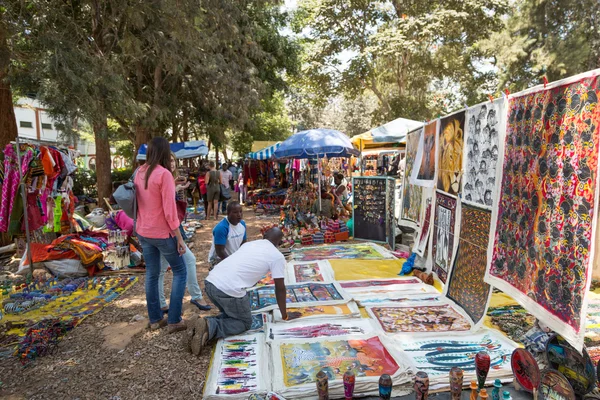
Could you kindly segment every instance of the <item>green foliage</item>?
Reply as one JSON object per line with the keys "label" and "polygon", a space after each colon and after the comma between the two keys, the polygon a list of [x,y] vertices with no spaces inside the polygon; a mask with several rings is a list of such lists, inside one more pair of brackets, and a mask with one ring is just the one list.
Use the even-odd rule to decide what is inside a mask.
{"label": "green foliage", "polygon": [[[303,0],[295,19],[296,32],[310,27],[310,34],[305,39],[303,79],[312,90],[320,92],[326,99],[333,93],[343,93],[354,98],[368,90],[377,96],[380,106],[373,122],[385,122],[401,116],[414,119],[427,119],[461,105],[464,100],[474,101],[486,97],[479,88],[491,77],[479,69],[484,56],[476,44],[501,27],[501,16],[507,9],[507,0],[429,1],[363,1],[347,2],[336,0]],[[457,99],[445,97],[446,92],[437,88],[447,85],[457,88]],[[349,58],[345,69],[342,65],[342,57]],[[442,96],[442,102],[435,99]]]}
{"label": "green foliage", "polygon": [[112,182],[123,182],[129,180],[133,174],[134,170],[133,168],[123,168],[119,169],[116,169],[111,172],[111,178]]}
{"label": "green foliage", "polygon": [[75,196],[83,195],[87,195],[91,197],[97,197],[97,191],[96,184],[97,180],[95,171],[79,167],[74,173],[73,176],[73,192]]}
{"label": "green foliage", "polygon": [[502,30],[495,33],[487,40],[482,41],[480,48],[493,58],[498,69],[499,88],[508,88],[513,92],[540,84],[543,76],[552,81],[600,67],[600,3],[596,0],[544,0],[538,1],[515,2]]}

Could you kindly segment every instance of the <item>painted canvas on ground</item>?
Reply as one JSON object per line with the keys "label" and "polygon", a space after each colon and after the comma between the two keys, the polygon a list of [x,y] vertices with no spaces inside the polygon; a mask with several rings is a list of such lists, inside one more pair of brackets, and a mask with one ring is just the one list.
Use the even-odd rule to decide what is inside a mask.
{"label": "painted canvas on ground", "polygon": [[365,318],[339,319],[334,319],[330,318],[325,321],[291,321],[287,323],[274,323],[268,325],[268,340],[281,339],[296,339],[326,337],[360,335],[370,334],[375,331],[371,319]]}
{"label": "painted canvas on ground", "polygon": [[452,195],[457,195],[460,191],[461,187],[462,167],[462,162],[464,138],[465,112],[462,111],[441,119],[441,125],[438,138],[438,160],[437,189]]}
{"label": "painted canvas on ground", "polygon": [[377,336],[367,339],[329,340],[313,343],[303,344],[299,343],[281,344],[280,348],[283,368],[285,386],[293,386],[315,382],[315,375],[322,370],[328,375],[330,380],[338,380],[343,378],[343,374],[348,370],[352,370],[357,378],[366,377],[378,377],[382,374],[394,375],[398,371],[399,366],[382,343]]}
{"label": "painted canvas on ground", "polygon": [[204,398],[241,398],[246,399],[252,393],[268,390],[268,368],[264,338],[264,334],[250,334],[230,337],[218,341],[205,387]]}
{"label": "painted canvas on ground", "polygon": [[462,200],[469,203],[491,209],[495,197],[499,186],[496,176],[498,165],[501,165],[500,149],[505,135],[505,101],[503,97],[492,102],[486,102],[467,110],[466,119],[464,159],[463,164],[464,172],[462,184]]}
{"label": "painted canvas on ground", "polygon": [[436,158],[436,148],[438,121],[436,120],[425,125],[424,130],[419,143],[419,147],[416,160],[415,167],[412,172],[410,183],[416,185],[427,187],[434,187],[435,182]]}
{"label": "painted canvas on ground", "polygon": [[452,367],[460,367],[464,372],[464,381],[468,382],[475,377],[475,369],[474,356],[480,351],[486,351],[491,357],[491,367],[488,376],[488,380],[503,376],[512,377],[512,371],[510,361],[511,354],[517,346],[515,343],[505,338],[497,331],[485,329],[474,333],[465,333],[451,335],[447,334],[443,337],[429,338],[423,338],[416,335],[398,342],[404,351],[413,361],[417,369],[428,373],[431,378],[439,378],[448,383],[448,373]]}
{"label": "painted canvas on ground", "polygon": [[467,205],[463,205],[461,213],[461,224],[458,251],[448,282],[446,295],[462,308],[472,319],[474,323],[478,323],[485,315],[491,288],[484,280],[487,263],[487,254],[491,217],[491,212]]}
{"label": "painted canvas on ground", "polygon": [[[350,302],[346,304],[332,305],[318,305],[303,307],[292,307],[294,306],[287,307],[287,311],[299,314],[295,320],[317,319],[344,318],[359,317],[360,313],[356,303]],[[279,309],[275,309],[273,312],[274,321],[279,322],[288,323],[283,321],[281,313]]]}
{"label": "painted canvas on ground", "polygon": [[373,294],[366,292],[362,293],[353,293],[352,297],[359,305],[364,307],[376,305],[384,305],[388,304],[401,305],[424,305],[441,303],[444,298],[441,294],[437,293],[419,294],[407,294],[404,292],[392,292]]}
{"label": "painted canvas on ground", "polygon": [[295,283],[314,282],[330,282],[334,280],[333,271],[328,261],[313,261],[309,262],[292,262],[288,264],[286,273],[288,277],[287,282]]}
{"label": "painted canvas on ground", "polygon": [[600,94],[600,78],[588,75],[584,78],[577,78],[510,98],[509,103],[503,173],[491,259],[487,281],[513,297],[538,318],[578,348],[582,348],[584,329],[584,297],[590,282],[588,278],[591,267],[590,253],[593,240],[596,198],[600,117],[598,98]]}
{"label": "painted canvas on ground", "polygon": [[423,257],[426,249],[430,234],[431,222],[432,207],[433,197],[431,196],[423,199],[424,203],[424,215],[417,241],[415,243],[413,250],[415,252],[420,256]]}
{"label": "painted canvas on ground", "polygon": [[[310,303],[337,304],[345,303],[349,300],[341,294],[341,289],[334,283],[324,284],[326,283],[303,283],[305,284],[286,285],[287,297],[287,303],[302,303],[309,305]],[[277,305],[274,286],[254,287],[247,292],[251,303],[251,308],[253,312],[260,311],[267,311],[277,307]]]}
{"label": "painted canvas on ground", "polygon": [[359,243],[357,244],[347,244],[320,246],[300,248],[292,250],[292,256],[295,261],[314,261],[332,259],[358,259],[377,260],[391,258],[393,257],[383,247],[370,243]]}
{"label": "painted canvas on ground", "polygon": [[450,305],[446,304],[444,305],[401,307],[380,306],[374,307],[368,307],[367,311],[380,325],[384,331],[389,334],[402,333],[429,332],[468,331],[471,327],[469,321]]}
{"label": "painted canvas on ground", "polygon": [[454,247],[454,239],[455,219],[457,200],[438,191],[436,194],[434,223],[433,230],[432,248],[433,262],[433,271],[437,274],[441,281],[445,283],[452,259]]}
{"label": "painted canvas on ground", "polygon": [[422,200],[422,187],[410,183],[410,178],[414,168],[420,140],[424,128],[420,128],[408,133],[406,139],[406,150],[405,167],[403,179],[402,199],[401,218],[403,220],[409,221],[417,225],[419,221],[420,212]]}
{"label": "painted canvas on ground", "polygon": [[406,277],[402,278],[390,279],[374,280],[363,280],[349,281],[339,282],[340,286],[345,289],[349,290],[354,289],[365,289],[369,290],[375,287],[385,287],[393,285],[402,285],[421,284],[422,282],[420,279],[412,277]]}

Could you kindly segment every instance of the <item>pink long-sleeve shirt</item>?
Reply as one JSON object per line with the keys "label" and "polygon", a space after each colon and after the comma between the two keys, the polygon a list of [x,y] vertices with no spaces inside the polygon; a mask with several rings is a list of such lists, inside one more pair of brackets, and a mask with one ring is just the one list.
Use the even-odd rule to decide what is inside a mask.
{"label": "pink long-sleeve shirt", "polygon": [[178,217],[175,196],[175,184],[172,174],[166,169],[159,165],[152,172],[149,178],[147,190],[145,187],[145,182],[147,167],[145,164],[137,171],[134,181],[136,188],[137,205],[138,209],[136,227],[136,232],[143,237],[154,239],[165,239],[172,236],[171,232],[179,227],[180,223]]}

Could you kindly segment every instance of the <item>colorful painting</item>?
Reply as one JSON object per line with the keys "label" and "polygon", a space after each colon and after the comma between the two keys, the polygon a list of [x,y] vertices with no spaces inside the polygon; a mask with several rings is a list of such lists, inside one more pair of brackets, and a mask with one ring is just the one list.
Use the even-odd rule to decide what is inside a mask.
{"label": "colorful painting", "polygon": [[419,235],[414,247],[414,251],[422,257],[426,249],[429,237],[431,224],[432,197],[427,197],[425,200],[425,213],[423,221]]}
{"label": "colorful painting", "polygon": [[442,300],[442,296],[430,294],[422,295],[407,295],[404,293],[399,293],[393,292],[377,296],[367,293],[361,295],[353,294],[352,298],[362,306],[376,305],[379,304],[391,303],[404,305],[413,304],[421,305],[425,304],[438,303]]}
{"label": "colorful painting", "polygon": [[470,330],[471,326],[467,319],[461,315],[449,305],[445,305],[405,307],[372,307],[368,309],[368,312],[375,317],[386,333],[423,332],[437,332],[460,331],[466,331]]}
{"label": "colorful painting", "polygon": [[[600,78],[596,76],[581,79],[572,83],[551,87],[509,99],[509,103],[503,172],[493,248],[488,277],[488,282],[519,301],[535,316],[579,348],[583,346],[584,318],[583,300],[589,285],[587,277],[591,263],[590,252],[593,240],[595,210],[597,205],[596,188],[600,134],[600,106],[597,99],[600,94]],[[547,318],[548,312],[555,318]]]}
{"label": "colorful painting", "polygon": [[348,281],[339,283],[342,288],[347,289],[366,288],[397,285],[422,284],[422,281],[417,278],[404,278],[400,279],[373,280]]}
{"label": "colorful painting", "polygon": [[292,256],[295,261],[314,261],[332,259],[356,259],[379,260],[389,258],[391,258],[391,256],[382,252],[379,246],[376,246],[370,243],[358,243],[360,244],[331,245],[325,246],[301,248],[292,250]]}
{"label": "colorful painting", "polygon": [[[305,283],[305,284],[286,285],[287,299],[287,303],[300,303],[330,301],[339,301],[343,303],[344,299],[334,284]],[[260,310],[265,311],[276,307],[277,305],[274,286],[266,286],[254,288],[248,291],[248,295],[250,299],[252,312]]]}
{"label": "colorful painting", "polygon": [[273,285],[274,283],[274,281],[272,277],[271,272],[269,272],[254,286],[258,287],[262,286]]}
{"label": "colorful painting", "polygon": [[505,128],[504,116],[505,112],[505,101],[503,97],[492,102],[486,102],[467,110],[465,137],[466,147],[464,151],[464,166],[463,185],[462,189],[463,193],[462,200],[467,202],[490,209],[497,194],[497,184],[496,175],[499,162],[499,148],[504,138]]}
{"label": "colorful painting", "polygon": [[[358,308],[354,302],[348,304],[332,305],[319,305],[304,307],[287,307],[287,312],[294,312],[298,316],[294,319],[317,318],[344,317],[352,317],[360,315]],[[274,312],[274,321],[282,321],[281,313],[277,308]]]}
{"label": "colorful painting", "polygon": [[575,394],[569,382],[562,373],[551,369],[546,369],[541,374],[540,391],[539,395],[541,400],[576,400]]}
{"label": "colorful painting", "polygon": [[394,375],[400,368],[378,337],[373,337],[368,339],[325,341],[310,343],[283,343],[280,348],[283,366],[284,382],[285,386],[290,387],[315,382],[315,375],[322,370],[328,375],[329,380],[342,380],[344,373],[349,370],[353,371],[357,379],[364,377],[378,377],[382,374]]}
{"label": "colorful painting", "polygon": [[400,344],[405,353],[412,359],[417,369],[426,372],[432,377],[440,376],[447,379],[451,367],[460,367],[465,373],[464,378],[466,382],[475,378],[475,369],[474,356],[481,351],[486,351],[491,357],[491,366],[488,379],[492,378],[496,375],[503,374],[512,377],[512,372],[510,363],[511,353],[517,348],[515,344],[502,337],[500,333],[490,330],[485,330],[472,334],[463,334],[459,336],[430,339],[422,338],[407,338],[402,340]]}
{"label": "colorful painting", "polygon": [[422,187],[410,183],[410,178],[413,171],[418,150],[420,138],[423,132],[423,128],[418,129],[408,133],[406,139],[406,150],[405,167],[403,179],[402,200],[401,219],[412,222],[416,224],[419,222],[420,212],[422,200]]}
{"label": "colorful painting", "polygon": [[438,276],[442,282],[446,282],[447,276],[452,259],[454,247],[455,216],[457,203],[456,199],[441,193],[437,191],[436,195],[433,240],[432,244],[433,264],[433,270]]}
{"label": "colorful painting", "polygon": [[229,395],[237,395],[255,392],[261,389],[259,382],[260,370],[260,365],[259,361],[260,353],[258,336],[253,335],[249,335],[246,337],[235,337],[224,339],[221,346],[219,353],[215,353],[215,360],[220,363],[217,374],[217,388],[215,392],[210,394]]}
{"label": "colorful painting", "polygon": [[291,322],[284,324],[274,324],[269,327],[269,339],[296,339],[340,336],[353,335],[363,335],[373,332],[373,327],[369,319],[357,318],[343,320],[343,319],[332,321],[307,323],[307,321],[297,322]]}
{"label": "colorful painting", "polygon": [[417,185],[428,187],[433,187],[435,177],[436,161],[436,139],[438,122],[437,120],[426,124],[419,144],[419,148],[416,160],[416,165],[420,168],[416,169],[413,169],[410,182]]}
{"label": "colorful painting", "polygon": [[448,281],[447,292],[447,297],[451,299],[464,310],[472,319],[474,323],[478,323],[485,315],[491,286],[484,281],[486,270],[491,215],[490,211],[482,210],[472,206],[463,205],[462,211],[459,244],[456,257],[452,271]]}
{"label": "colorful painting", "polygon": [[437,189],[452,195],[457,195],[460,191],[461,187],[462,167],[462,162],[464,138],[465,112],[462,111],[441,119],[441,127],[438,139],[439,146],[438,153],[438,172]]}
{"label": "colorful painting", "polygon": [[293,266],[295,279],[297,283],[304,282],[323,282],[324,280],[323,276],[320,270],[319,264],[315,262],[316,263],[300,264],[296,264]]}

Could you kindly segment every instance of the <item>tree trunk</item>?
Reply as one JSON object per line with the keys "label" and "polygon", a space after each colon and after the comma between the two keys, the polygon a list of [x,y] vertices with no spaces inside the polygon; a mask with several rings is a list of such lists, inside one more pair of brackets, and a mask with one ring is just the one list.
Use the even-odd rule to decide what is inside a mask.
{"label": "tree trunk", "polygon": [[6,33],[0,20],[0,154],[0,160],[3,159],[3,152],[6,144],[16,139],[18,132],[13,104],[12,94],[10,84],[7,79],[8,68],[10,60],[10,53],[7,42]]}
{"label": "tree trunk", "polygon": [[149,142],[150,138],[150,131],[145,127],[141,125],[137,125],[135,128],[135,154],[137,155],[138,152],[142,144],[146,144]]}
{"label": "tree trunk", "polygon": [[184,107],[182,113],[182,142],[183,140],[185,142],[189,140],[189,126],[188,128],[189,112],[187,108],[188,107]]}
{"label": "tree trunk", "polygon": [[96,150],[96,171],[97,179],[98,201],[98,205],[104,208],[107,207],[104,201],[104,198],[109,198],[112,193],[111,170],[111,163],[110,144],[108,135],[107,116],[103,106],[99,106],[99,116],[93,124]]}

